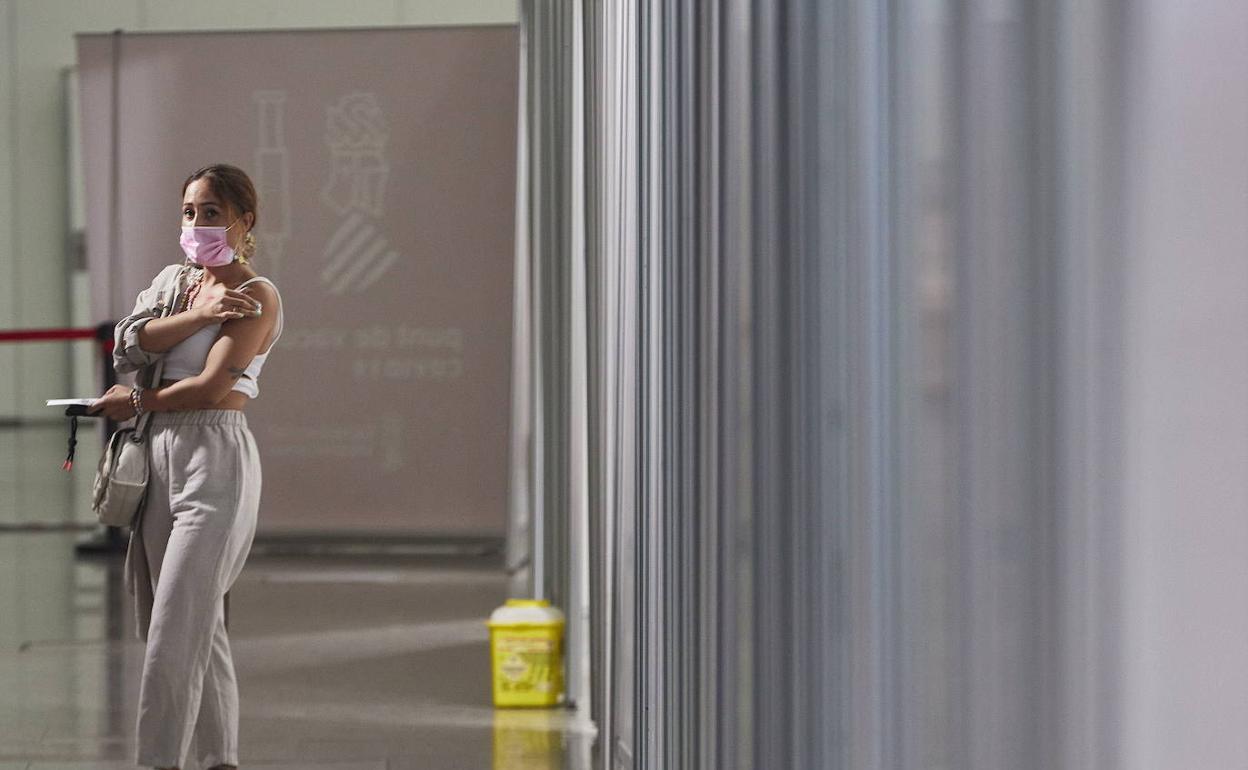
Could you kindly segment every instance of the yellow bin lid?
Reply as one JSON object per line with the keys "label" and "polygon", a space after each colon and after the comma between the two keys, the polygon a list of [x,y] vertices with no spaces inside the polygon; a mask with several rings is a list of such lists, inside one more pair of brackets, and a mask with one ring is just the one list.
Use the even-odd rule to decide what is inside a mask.
{"label": "yellow bin lid", "polygon": [[491,615],[487,623],[488,627],[498,627],[537,626],[543,627],[560,626],[565,623],[564,613],[557,608],[551,606],[548,600],[526,599],[509,599],[503,606],[496,609]]}

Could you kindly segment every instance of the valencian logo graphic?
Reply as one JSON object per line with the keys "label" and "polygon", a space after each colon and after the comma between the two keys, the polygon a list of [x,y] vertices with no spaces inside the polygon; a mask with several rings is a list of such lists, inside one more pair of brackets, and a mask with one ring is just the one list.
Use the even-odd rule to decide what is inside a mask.
{"label": "valencian logo graphic", "polygon": [[399,258],[398,252],[391,249],[381,227],[385,190],[390,171],[385,152],[389,134],[382,110],[375,94],[358,92],[342,97],[337,104],[328,108],[326,139],[331,155],[331,175],[321,191],[321,200],[344,219],[329,240],[323,253],[322,283],[331,294],[360,293],[380,280]]}

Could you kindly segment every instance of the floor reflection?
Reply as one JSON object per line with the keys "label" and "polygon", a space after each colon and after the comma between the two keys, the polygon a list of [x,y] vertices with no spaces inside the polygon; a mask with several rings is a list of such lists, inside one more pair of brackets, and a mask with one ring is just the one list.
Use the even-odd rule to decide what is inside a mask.
{"label": "floor reflection", "polygon": [[587,730],[579,729],[574,717],[564,710],[498,709],[493,714],[493,770],[561,770],[567,768],[589,768],[593,737]]}
{"label": "floor reflection", "polygon": [[[382,563],[327,558],[253,557],[231,595],[231,632],[241,691],[241,747],[247,768],[323,770],[374,770],[538,768],[589,768],[593,738],[586,725],[568,711],[495,711],[490,704],[488,642],[484,620],[506,595],[505,575],[496,563],[450,560]],[[133,727],[143,646],[134,636],[133,606],[121,588],[121,558],[75,558],[73,533],[0,534],[0,770],[60,770],[133,768]]]}

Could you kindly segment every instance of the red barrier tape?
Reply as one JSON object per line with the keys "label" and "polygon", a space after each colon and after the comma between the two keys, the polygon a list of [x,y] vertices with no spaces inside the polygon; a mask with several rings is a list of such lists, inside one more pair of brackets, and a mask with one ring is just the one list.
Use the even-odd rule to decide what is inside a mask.
{"label": "red barrier tape", "polygon": [[98,340],[96,329],[92,328],[81,329],[67,328],[60,329],[36,329],[12,331],[0,331],[0,343],[11,342],[29,342],[75,340],[85,340],[100,341],[103,347],[110,352],[113,347],[113,340]]}

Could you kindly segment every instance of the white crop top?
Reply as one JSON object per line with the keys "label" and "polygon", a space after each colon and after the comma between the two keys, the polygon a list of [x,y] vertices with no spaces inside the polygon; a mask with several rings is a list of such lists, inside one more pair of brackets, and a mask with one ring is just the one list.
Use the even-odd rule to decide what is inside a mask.
{"label": "white crop top", "polygon": [[[198,375],[203,372],[209,351],[217,339],[222,325],[215,323],[204,327],[165,352],[162,379],[179,380]],[[281,335],[283,326],[282,301],[278,293],[277,321],[273,340],[265,351],[256,355],[247,367],[242,377],[237,380],[231,390],[241,392],[251,398],[256,398],[259,392],[258,377],[269,354]],[[251,283],[261,281],[270,285],[276,294],[277,288],[268,278],[256,277],[242,283],[236,289],[241,289]]]}

